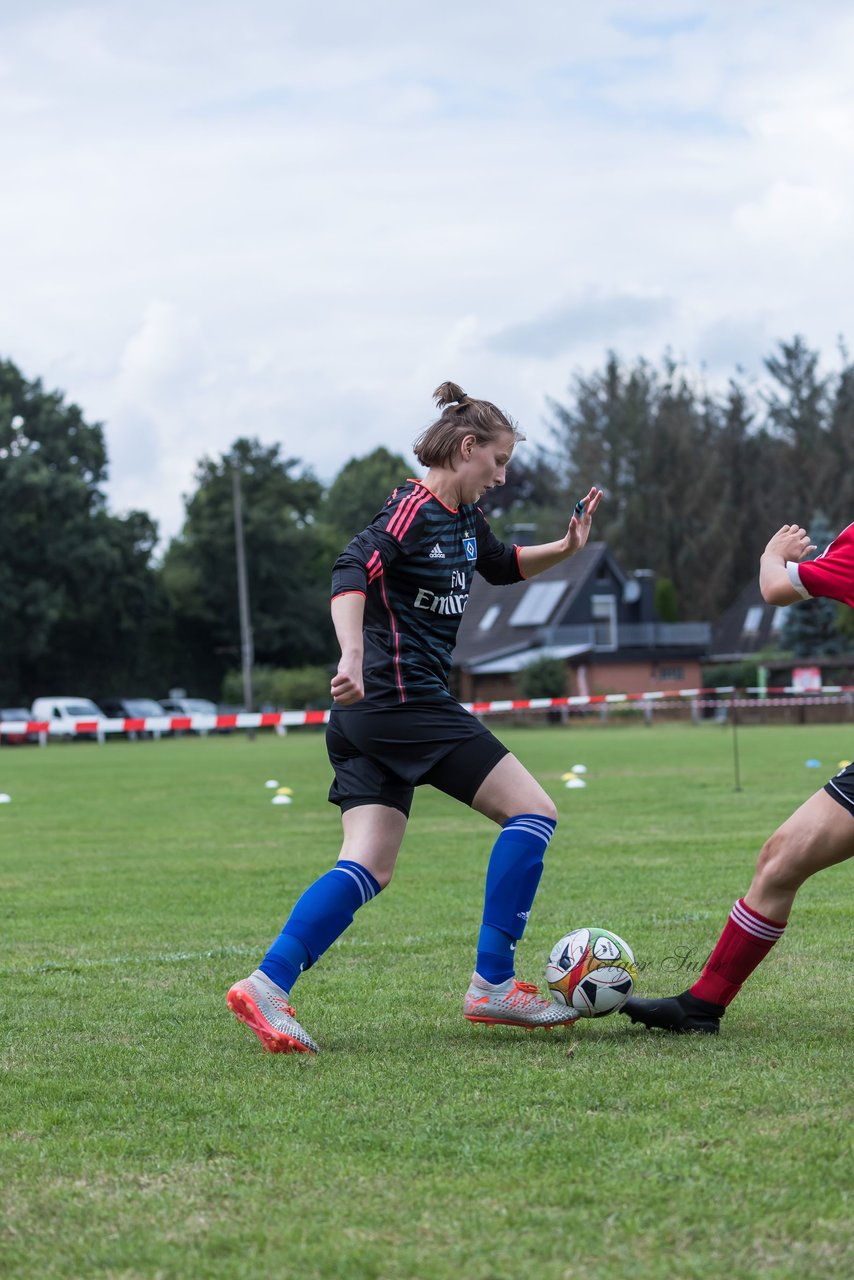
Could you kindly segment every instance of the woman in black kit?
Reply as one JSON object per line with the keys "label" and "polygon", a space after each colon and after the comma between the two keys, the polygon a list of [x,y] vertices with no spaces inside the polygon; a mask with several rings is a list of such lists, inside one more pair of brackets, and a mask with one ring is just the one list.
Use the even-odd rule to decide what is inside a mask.
{"label": "woman in black kit", "polygon": [[451,656],[475,569],[496,586],[530,578],[574,554],[585,545],[602,492],[594,488],[578,503],[560,540],[537,546],[507,546],[496,538],[477,503],[484,491],[503,484],[515,443],[525,438],[513,421],[489,401],[472,399],[450,381],[433,393],[442,415],[415,441],[414,452],[427,473],[423,480],[409,479],[394,491],[370,525],[353,539],[334,564],[331,612],[342,656],[330,686],[334,704],[327,729],[327,746],[334,773],[329,799],[341,808],[344,837],[338,862],[304,892],[258,969],[228,991],[228,1005],[271,1052],[318,1052],[318,1046],[297,1021],[288,996],[294,983],[349,926],[356,911],[389,884],[404,835],[415,786],[428,783],[495,821],[501,828],[489,859],[475,970],[464,1000],[464,1016],[472,1022],[500,1023],[530,1028],[571,1022],[578,1014],[539,995],[535,986],[514,979],[514,952],[529,916],[558,814],[543,788],[495,736],[453,698],[448,689]]}

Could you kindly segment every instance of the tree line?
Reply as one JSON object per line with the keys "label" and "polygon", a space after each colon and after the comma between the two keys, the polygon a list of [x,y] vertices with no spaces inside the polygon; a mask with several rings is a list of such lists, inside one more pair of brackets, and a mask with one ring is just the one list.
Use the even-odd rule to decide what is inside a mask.
{"label": "tree line", "polygon": [[[270,670],[323,666],[336,660],[327,598],[331,565],[342,545],[370,520],[394,485],[411,472],[411,461],[383,447],[349,461],[327,487],[298,458],[282,456],[279,445],[241,437],[221,456],[199,460],[183,526],[158,559],[156,524],[146,512],[110,513],[104,494],[108,463],[103,425],[86,421],[79,407],[25,377],[10,360],[0,360],[0,704],[25,703],[48,691],[104,696],[163,695],[174,685],[218,699],[225,679],[241,665],[232,475],[240,476],[255,659]],[[572,378],[565,401],[548,401],[550,434],[546,446],[520,449],[503,488],[486,495],[486,511],[498,534],[512,538],[515,524],[535,525],[538,537],[553,538],[578,495],[595,482],[606,490],[595,530],[626,568],[650,568],[656,576],[660,614],[675,619],[713,621],[755,575],[758,557],[771,531],[791,520],[838,530],[854,518],[854,367],[843,350],[840,373],[822,374],[819,355],[798,337],[779,344],[765,362],[766,377],[760,388],[735,374],[724,392],[708,391],[700,377],[666,356],[657,367],[642,359],[627,364],[612,352],[600,370]]]}

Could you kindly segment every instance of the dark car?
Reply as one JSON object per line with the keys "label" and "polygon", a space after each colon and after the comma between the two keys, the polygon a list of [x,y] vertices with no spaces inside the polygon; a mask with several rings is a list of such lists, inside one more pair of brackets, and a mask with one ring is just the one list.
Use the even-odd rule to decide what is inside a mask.
{"label": "dark car", "polygon": [[[162,706],[167,714],[174,717],[216,717],[218,713],[217,704],[207,699],[181,696],[183,697],[168,697],[162,700]],[[223,732],[211,724],[209,728],[195,728],[189,731],[200,733],[203,737],[209,732]]]}
{"label": "dark car", "polygon": [[[9,708],[0,708],[0,722],[26,723],[32,720],[30,709],[21,707],[11,707]],[[7,744],[22,744],[39,741],[39,736],[36,731],[25,731],[10,733],[0,731],[0,745]]]}
{"label": "dark car", "polygon": [[[151,698],[139,697],[141,698],[103,698],[99,704],[105,715],[112,719],[122,719],[140,721],[158,718],[168,718],[169,713],[161,703]],[[128,738],[132,738],[159,736],[170,733],[168,727],[160,729],[143,728],[128,729]]]}

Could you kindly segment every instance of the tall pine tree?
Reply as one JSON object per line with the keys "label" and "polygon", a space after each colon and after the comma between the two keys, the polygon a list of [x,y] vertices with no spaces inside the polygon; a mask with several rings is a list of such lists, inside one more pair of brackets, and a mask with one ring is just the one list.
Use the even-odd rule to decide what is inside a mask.
{"label": "tall pine tree", "polygon": [[[806,659],[839,654],[846,651],[849,646],[838,625],[838,605],[833,601],[822,597],[798,602],[789,607],[781,636],[782,645],[798,659]],[[811,559],[820,554],[833,538],[834,534],[825,515],[820,511],[815,513],[808,529],[812,543],[816,543],[816,551]]]}

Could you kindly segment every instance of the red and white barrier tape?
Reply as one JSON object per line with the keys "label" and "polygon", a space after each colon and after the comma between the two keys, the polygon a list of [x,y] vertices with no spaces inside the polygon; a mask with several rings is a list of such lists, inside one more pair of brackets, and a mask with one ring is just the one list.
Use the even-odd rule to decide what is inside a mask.
{"label": "red and white barrier tape", "polygon": [[[463,703],[464,708],[476,715],[571,708],[598,707],[628,703],[644,703],[691,700],[702,706],[740,707],[824,705],[848,700],[847,695],[854,693],[854,686],[824,686],[814,691],[806,692],[793,686],[775,688],[739,690],[727,687],[568,696],[559,698],[515,699]],[[271,712],[129,718],[82,719],[57,724],[50,721],[0,721],[0,735],[16,736],[32,734],[58,737],[148,732],[152,733],[201,732],[324,725],[329,717],[329,710]],[[745,693],[757,695],[801,695],[778,698],[765,696],[743,697]]]}
{"label": "red and white barrier tape", "polygon": [[60,723],[45,721],[0,722],[0,734],[16,735],[37,733],[63,737],[74,735],[110,734],[137,732],[165,733],[186,731],[205,732],[221,730],[301,726],[326,723],[328,711],[318,710],[207,715],[171,716],[136,718],[114,718],[65,720]]}

